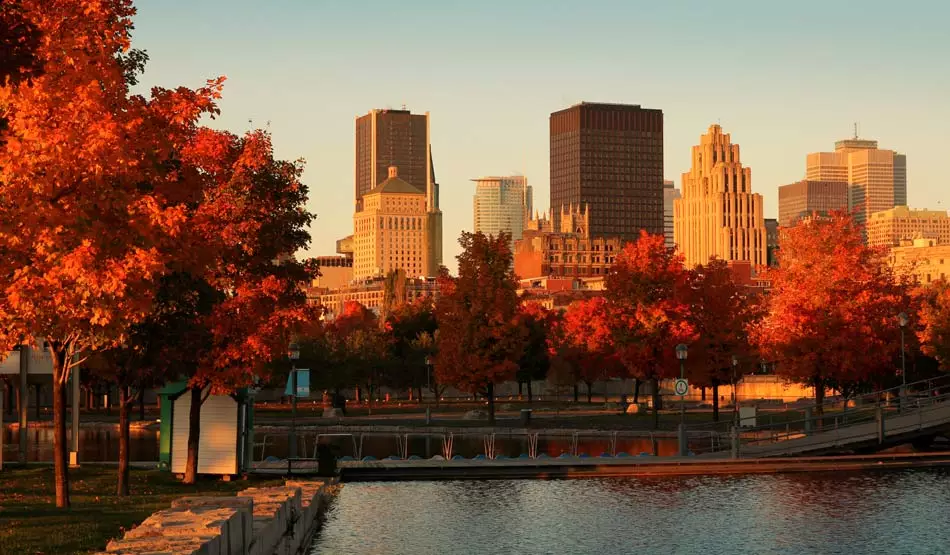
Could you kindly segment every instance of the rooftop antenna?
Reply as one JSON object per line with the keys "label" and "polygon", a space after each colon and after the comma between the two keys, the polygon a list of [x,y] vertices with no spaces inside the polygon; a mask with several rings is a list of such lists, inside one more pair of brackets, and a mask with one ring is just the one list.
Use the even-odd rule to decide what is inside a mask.
{"label": "rooftop antenna", "polygon": [[854,122],[854,139],[857,140],[859,136],[858,129],[858,123],[856,122]]}

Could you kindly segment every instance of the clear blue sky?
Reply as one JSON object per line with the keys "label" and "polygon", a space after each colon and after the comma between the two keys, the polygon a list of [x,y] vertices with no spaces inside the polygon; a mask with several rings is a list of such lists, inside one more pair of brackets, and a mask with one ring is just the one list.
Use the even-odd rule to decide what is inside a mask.
{"label": "clear blue sky", "polygon": [[851,135],[853,122],[859,122],[861,136],[907,154],[909,201],[915,207],[950,208],[950,181],[945,170],[950,149],[950,3],[942,0],[868,1],[830,0],[721,0],[717,1],[641,0],[405,0],[399,3],[374,0],[139,0],[133,44],[151,55],[143,84],[198,86],[217,74],[229,77],[216,126],[239,132],[269,123],[279,157],[307,159],[305,179],[311,190],[310,208],[319,216],[312,228],[311,254],[331,254],[335,240],[352,232],[354,118],[373,108],[406,107],[415,112],[430,111],[433,154],[442,193],[446,265],[454,269],[458,233],[472,228],[473,176],[524,173],[534,187],[535,207],[548,208],[548,113],[584,100],[631,103],[664,110],[665,117],[665,175],[679,186],[681,173],[689,170],[690,148],[709,125],[718,121],[741,147],[742,163],[752,168],[753,190],[765,196],[766,216],[777,216],[777,186],[803,178],[807,152],[833,149],[833,142]]}

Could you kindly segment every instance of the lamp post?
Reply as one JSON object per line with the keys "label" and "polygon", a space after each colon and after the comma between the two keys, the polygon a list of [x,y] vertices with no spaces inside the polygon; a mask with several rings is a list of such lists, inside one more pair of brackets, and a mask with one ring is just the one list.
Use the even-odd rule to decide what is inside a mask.
{"label": "lamp post", "polygon": [[903,413],[905,392],[907,383],[906,374],[905,345],[905,329],[909,321],[908,315],[904,312],[898,313],[898,321],[901,333],[901,369],[902,383],[899,396],[899,410]]}
{"label": "lamp post", "polygon": [[[685,396],[681,400],[681,420],[678,431],[680,456],[686,456],[688,452],[687,438],[685,424]],[[680,379],[685,379],[685,363],[688,353],[688,347],[684,344],[678,344],[675,349],[676,356],[680,363]]]}
{"label": "lamp post", "polygon": [[297,417],[297,390],[298,386],[297,379],[297,372],[295,366],[295,361],[299,359],[300,355],[299,345],[292,342],[288,347],[287,355],[291,362],[291,381],[292,391],[291,406],[292,410],[291,431],[289,441],[289,459],[297,458],[296,415]]}

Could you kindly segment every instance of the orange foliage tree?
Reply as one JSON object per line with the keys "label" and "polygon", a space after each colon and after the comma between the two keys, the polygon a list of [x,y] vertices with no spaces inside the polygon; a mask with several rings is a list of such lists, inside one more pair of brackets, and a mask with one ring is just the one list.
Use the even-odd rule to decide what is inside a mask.
{"label": "orange foliage tree", "polygon": [[620,358],[630,376],[653,383],[654,427],[658,426],[659,394],[659,379],[672,376],[676,367],[674,349],[678,343],[690,343],[695,333],[689,318],[689,307],[686,297],[689,284],[689,273],[684,267],[682,257],[671,248],[666,247],[664,237],[641,232],[639,239],[625,245],[607,277],[606,297],[610,304],[610,330]]}
{"label": "orange foliage tree", "polygon": [[739,369],[733,367],[733,359],[744,365],[754,360],[756,352],[750,341],[750,328],[760,315],[759,299],[748,292],[747,288],[735,283],[733,273],[726,262],[713,257],[707,264],[698,266],[690,272],[690,286],[687,290],[689,320],[696,335],[691,345],[686,367],[691,384],[698,387],[708,387],[712,389],[714,422],[719,420],[719,385],[733,382],[733,376]]}
{"label": "orange foliage tree", "polygon": [[614,347],[611,323],[610,306],[604,297],[596,297],[571,303],[563,315],[563,337],[560,352],[570,368],[574,383],[583,382],[586,386],[588,403],[592,402],[592,387],[595,381],[624,376],[624,369],[617,351]]}
{"label": "orange foliage tree", "polygon": [[458,256],[459,276],[453,279],[445,270],[440,277],[441,295],[436,304],[436,317],[439,329],[435,362],[436,375],[439,382],[453,385],[461,390],[486,396],[490,422],[494,422],[494,389],[496,384],[512,379],[518,368],[517,362],[522,356],[524,339],[515,323],[519,302],[516,290],[516,280],[512,267],[512,253],[509,245],[510,235],[503,232],[496,237],[477,233],[463,233],[459,240],[464,251]]}
{"label": "orange foliage tree", "polygon": [[194,255],[179,261],[186,270],[193,272],[218,292],[217,300],[197,328],[209,341],[198,343],[198,364],[187,374],[191,391],[190,422],[185,481],[192,484],[197,473],[201,405],[210,393],[228,393],[267,378],[275,360],[283,359],[290,339],[315,322],[319,315],[317,308],[308,305],[301,285],[308,283],[316,268],[309,262],[299,262],[292,255],[310,242],[306,229],[313,217],[304,207],[308,190],[299,180],[303,164],[275,159],[270,136],[261,130],[241,136],[202,128],[182,153],[184,168],[204,178],[204,194],[188,222]]}
{"label": "orange foliage tree", "polygon": [[921,290],[919,298],[921,302],[919,315],[920,327],[915,335],[919,342],[923,353],[936,359],[941,368],[945,370],[950,368],[950,283],[941,280],[933,283],[930,287]]}
{"label": "orange foliage tree", "polygon": [[880,251],[864,245],[862,232],[849,216],[835,213],[831,218],[812,222],[784,230],[780,245],[780,267],[770,273],[772,285],[767,313],[759,325],[754,328],[754,336],[764,355],[777,363],[777,372],[789,379],[815,388],[816,412],[821,413],[826,388],[836,389],[846,398],[876,382],[896,375],[895,361],[899,355],[900,333],[897,316],[900,312],[910,310],[908,284],[894,276]]}
{"label": "orange foliage tree", "polygon": [[515,375],[519,385],[519,396],[521,392],[521,383],[526,384],[527,395],[529,404],[533,402],[532,381],[537,380],[545,380],[550,364],[549,342],[548,331],[551,325],[551,313],[537,302],[524,302],[520,305],[516,318],[515,325],[524,338],[524,343],[521,356],[518,361],[518,370]]}
{"label": "orange foliage tree", "polygon": [[56,502],[58,507],[69,507],[65,419],[66,383],[73,368],[82,362],[85,353],[122,342],[127,330],[150,311],[155,279],[165,271],[182,233],[190,184],[176,168],[175,159],[199,116],[214,112],[220,82],[196,91],[179,90],[148,99],[128,93],[128,78],[132,6],[129,0],[20,0],[17,7],[36,35],[35,67],[43,69],[26,80],[7,79],[0,88],[0,204],[0,255],[7,269],[0,276],[0,349],[6,350],[21,342],[46,341],[53,360],[54,448]]}

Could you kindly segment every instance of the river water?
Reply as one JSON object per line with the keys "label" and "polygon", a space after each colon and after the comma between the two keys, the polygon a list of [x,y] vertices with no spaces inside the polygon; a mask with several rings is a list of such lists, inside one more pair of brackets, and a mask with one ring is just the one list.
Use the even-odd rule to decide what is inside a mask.
{"label": "river water", "polygon": [[950,472],[914,471],[640,479],[599,479],[595,480],[350,483],[343,487],[310,553],[409,554],[601,554],[605,555],[671,553],[694,554],[927,554],[950,553]]}

